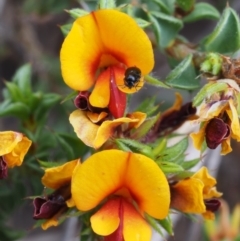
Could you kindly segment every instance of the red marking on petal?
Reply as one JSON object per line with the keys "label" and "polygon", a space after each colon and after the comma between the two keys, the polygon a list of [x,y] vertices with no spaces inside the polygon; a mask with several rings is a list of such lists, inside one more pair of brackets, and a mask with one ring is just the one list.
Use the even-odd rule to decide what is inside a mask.
{"label": "red marking on petal", "polygon": [[230,128],[222,119],[218,118],[214,118],[210,120],[210,121],[207,125],[206,130],[206,134],[205,132],[207,145],[210,149],[215,149],[218,145],[222,143],[222,141],[228,138],[230,134]]}
{"label": "red marking on petal", "polygon": [[120,220],[119,227],[111,234],[107,236],[106,235],[104,241],[124,241],[123,234],[123,218],[124,208],[122,199],[120,199],[119,212],[119,216]]}
{"label": "red marking on petal", "polygon": [[215,199],[211,199],[209,200],[204,200],[204,203],[206,207],[206,210],[213,212],[219,211],[218,210],[221,205],[221,202],[219,200]]}
{"label": "red marking on petal", "polygon": [[126,106],[127,99],[126,98],[126,94],[119,90],[117,86],[113,67],[110,67],[110,96],[109,109],[111,113],[115,118],[119,118],[123,117]]}
{"label": "red marking on petal", "polygon": [[6,179],[8,175],[8,169],[7,164],[3,156],[0,156],[0,179]]}

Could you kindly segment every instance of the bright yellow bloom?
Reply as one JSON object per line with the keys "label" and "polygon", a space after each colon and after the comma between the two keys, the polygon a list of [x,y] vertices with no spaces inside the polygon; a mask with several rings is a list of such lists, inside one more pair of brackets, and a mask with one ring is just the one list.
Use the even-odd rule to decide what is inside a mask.
{"label": "bright yellow bloom", "polygon": [[75,159],[77,160],[70,161],[60,166],[49,168],[46,169],[43,177],[42,178],[42,182],[44,186],[55,190],[55,192],[43,198],[39,197],[34,200],[35,213],[34,216],[35,219],[47,219],[42,225],[42,229],[46,230],[47,229],[52,226],[57,226],[59,217],[68,207],[72,207],[75,205],[71,196],[70,188],[72,175],[76,167],[81,164],[79,159]]}
{"label": "bright yellow bloom", "polygon": [[[138,128],[142,124],[146,117],[146,113],[137,112],[126,115],[128,116],[112,120],[107,120],[103,121],[107,114],[108,113],[102,112],[99,114],[90,112],[88,111],[76,110],[72,112],[69,119],[73,127],[75,132],[80,139],[87,145],[92,147],[96,149],[102,146],[109,138],[114,136],[116,128],[124,124],[124,123],[129,126],[125,127],[125,132],[127,129]],[[97,124],[100,122],[102,124]]]}
{"label": "bright yellow bloom", "polygon": [[32,141],[22,134],[22,133],[10,131],[2,131],[4,132],[0,132],[0,157],[4,157],[3,158],[6,163],[8,168],[12,168],[16,166],[20,166],[22,163],[24,158],[30,147],[32,143]]}
{"label": "bright yellow bloom", "polygon": [[208,209],[206,202],[207,201],[221,196],[222,194],[216,191],[215,184],[216,186],[216,179],[210,176],[206,167],[202,167],[199,171],[194,174],[189,178],[184,179],[175,184],[171,186],[171,207],[185,213],[190,213],[201,214],[207,219],[213,219],[214,215],[212,211]]}
{"label": "bright yellow bloom", "polygon": [[229,79],[219,80],[218,82],[228,83],[228,89],[223,93],[215,93],[200,106],[199,117],[196,122],[203,122],[199,132],[190,134],[193,140],[193,143],[196,149],[201,150],[202,144],[206,138],[208,148],[215,149],[220,143],[222,147],[221,154],[224,155],[232,151],[230,143],[231,138],[240,141],[240,127],[238,115],[238,111],[239,105],[237,95],[239,95],[240,90],[238,85],[234,81]]}
{"label": "bright yellow bloom", "polygon": [[107,150],[95,154],[85,161],[81,166],[76,168],[72,179],[72,196],[77,208],[82,211],[88,211],[100,205],[100,209],[91,217],[91,222],[94,232],[103,236],[113,235],[120,232],[122,233],[125,241],[148,241],[151,237],[151,228],[145,220],[142,214],[146,213],[155,218],[159,219],[163,219],[167,216],[169,209],[170,197],[169,186],[166,177],[156,163],[147,157],[139,154],[125,152],[118,150]]}
{"label": "bright yellow bloom", "polygon": [[103,108],[120,103],[125,100],[125,95],[118,96],[118,91],[127,93],[131,93],[135,92],[141,88],[143,84],[143,77],[136,88],[127,88],[124,84],[124,77],[126,69],[130,67],[136,67],[140,69],[142,76],[147,75],[152,69],[154,65],[153,51],[150,41],[145,33],[137,24],[134,19],[130,17],[126,14],[116,10],[105,9],[94,11],[89,14],[79,18],[74,22],[71,30],[67,36],[62,46],[60,55],[62,75],[66,84],[75,90],[84,91],[88,90],[93,87],[93,91],[90,97],[90,104],[95,107]]}

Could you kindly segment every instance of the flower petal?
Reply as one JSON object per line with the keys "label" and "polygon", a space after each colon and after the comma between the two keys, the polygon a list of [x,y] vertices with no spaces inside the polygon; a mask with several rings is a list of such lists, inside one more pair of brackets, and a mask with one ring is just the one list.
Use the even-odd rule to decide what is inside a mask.
{"label": "flower petal", "polygon": [[199,171],[194,174],[193,174],[192,178],[194,178],[198,179],[202,181],[204,185],[203,192],[203,198],[205,199],[209,199],[215,197],[220,197],[222,194],[216,191],[216,190],[212,192],[212,189],[216,184],[217,183],[215,178],[212,177],[209,173],[207,168],[206,167],[202,167]]}
{"label": "flower petal", "polygon": [[[148,74],[152,69],[154,64],[153,53],[151,43],[147,36],[132,18],[125,14],[115,10],[103,9],[105,10],[98,10],[79,18],[75,21],[71,30],[64,42],[60,53],[62,74],[65,82],[72,88],[78,90],[87,90],[93,85],[97,69],[102,66],[102,62],[109,64],[115,64],[116,60],[128,66],[136,66],[141,69],[143,75]],[[106,61],[106,58],[101,56],[108,56]]]}
{"label": "flower petal", "polygon": [[49,188],[56,189],[57,189],[69,183],[70,183],[73,172],[76,166],[81,164],[80,161],[80,159],[75,159],[77,160],[70,161],[60,166],[56,167],[49,168],[45,170],[45,173],[43,177],[42,176],[42,181],[43,185]]}
{"label": "flower petal", "polygon": [[[72,196],[78,209],[84,211],[90,210],[100,203],[103,199],[112,194],[121,188],[126,187],[132,195],[141,209],[156,218],[162,219],[168,214],[170,198],[169,187],[167,180],[161,170],[154,161],[142,155],[133,153],[128,153],[117,150],[106,150],[93,155],[81,165],[81,169],[77,167],[72,179]],[[92,185],[93,182],[96,185]]]}
{"label": "flower petal", "polygon": [[92,13],[98,26],[102,41],[108,53],[110,53],[122,63],[126,65],[127,67],[136,66],[140,69],[143,75],[148,74],[152,69],[154,65],[154,61],[152,47],[151,43],[148,37],[144,31],[139,27],[133,18],[124,13],[114,10],[99,10]]}
{"label": "flower petal", "polygon": [[190,178],[179,181],[179,182],[171,187],[171,207],[176,209],[185,213],[202,213],[206,211],[205,205],[203,199],[203,191],[204,185],[202,181],[198,179],[190,177]]}
{"label": "flower petal", "polygon": [[117,199],[111,199],[106,202],[90,219],[92,227],[94,232],[100,235],[106,236],[114,232],[118,227],[120,222],[119,213],[120,199],[116,198]]}
{"label": "flower petal", "polygon": [[128,188],[141,209],[150,215],[155,218],[162,219],[166,217],[169,211],[170,199],[169,185],[166,178],[164,174],[155,162],[143,155],[130,153],[127,165],[127,171],[125,172],[124,181],[127,188]]}
{"label": "flower petal", "polygon": [[222,147],[221,151],[221,155],[225,155],[231,152],[232,151],[231,144],[230,145],[231,138],[230,137],[228,138],[222,142],[221,148]]}
{"label": "flower petal", "polygon": [[89,100],[91,105],[95,107],[104,108],[108,106],[110,98],[110,70],[108,67],[108,69],[102,72],[101,73],[98,77],[92,93],[91,94]]}
{"label": "flower petal", "polygon": [[2,131],[4,132],[0,132],[0,156],[2,156],[9,153],[14,149],[17,144],[18,143],[22,140],[23,136],[23,134],[17,132],[9,131]]}
{"label": "flower petal", "polygon": [[112,121],[104,121],[100,127],[99,128],[94,139],[93,140],[93,147],[97,149],[98,148],[104,144],[114,133],[115,129],[120,125],[124,123],[136,123],[140,120],[136,119],[132,119],[123,117],[124,118],[119,118]]}
{"label": "flower petal", "polygon": [[74,129],[74,131],[77,135],[79,139],[80,139],[88,146],[94,147],[93,146],[93,142],[96,137],[96,134],[99,128],[99,126],[91,122],[86,115],[86,112],[79,110],[74,110],[70,115],[69,120]]}
{"label": "flower petal", "polygon": [[94,84],[96,71],[98,67],[100,59],[101,53],[103,53],[104,49],[99,31],[98,25],[96,23],[95,19],[92,14],[89,14],[79,18],[74,22],[71,30],[65,39],[62,46],[60,54],[61,65],[62,75],[65,83],[73,89],[82,91],[87,90]]}
{"label": "flower petal", "polygon": [[238,115],[237,110],[233,103],[233,101],[231,98],[229,101],[230,110],[226,110],[226,111],[228,115],[231,120],[231,129],[232,131],[231,136],[238,141],[240,141],[240,127]]}
{"label": "flower petal", "polygon": [[198,150],[201,150],[203,142],[204,142],[205,138],[205,132],[208,122],[205,122],[202,127],[201,126],[199,132],[195,133],[191,133],[190,136],[192,139],[194,147]]}
{"label": "flower petal", "polygon": [[123,220],[123,232],[124,240],[127,241],[150,241],[152,232],[150,226],[144,219],[140,214],[134,207],[134,206],[124,200],[123,201],[123,206],[124,210],[123,215],[124,215]]}
{"label": "flower petal", "polygon": [[[16,139],[14,139],[14,148],[13,145],[9,143],[10,145],[8,146],[9,150],[13,147],[13,149],[8,153],[4,155],[5,160],[9,168],[13,168],[15,166],[20,166],[22,163],[24,158],[30,147],[32,143],[33,142],[26,137],[19,133],[16,134],[15,137],[11,136]],[[3,144],[4,146],[4,142],[3,140]],[[9,138],[8,142],[10,140]],[[1,150],[1,146],[0,148]]]}

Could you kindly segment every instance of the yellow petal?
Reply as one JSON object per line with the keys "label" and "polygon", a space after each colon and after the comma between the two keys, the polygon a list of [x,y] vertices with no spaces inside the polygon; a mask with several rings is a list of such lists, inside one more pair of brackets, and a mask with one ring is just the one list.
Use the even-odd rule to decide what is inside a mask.
{"label": "yellow petal", "polygon": [[95,75],[98,67],[101,54],[104,52],[104,49],[98,27],[94,18],[93,14],[89,14],[77,19],[73,24],[72,28],[70,32],[65,39],[62,46],[60,54],[61,66],[62,73],[64,81],[68,85],[73,89],[81,91],[87,90],[94,84],[95,80]]}
{"label": "yellow petal", "polygon": [[152,232],[150,226],[136,210],[131,204],[123,200],[123,205],[124,211],[123,216],[123,232],[124,240],[127,241],[150,241]]}
{"label": "yellow petal", "polygon": [[224,140],[223,141],[221,144],[222,149],[221,150],[221,155],[225,155],[231,152],[232,150],[230,142],[231,142],[231,138],[230,137]]}
{"label": "yellow petal", "polygon": [[93,147],[93,143],[96,137],[99,126],[91,122],[86,115],[86,112],[79,110],[74,110],[70,115],[69,120],[74,129],[74,132],[77,134],[78,138],[82,140],[87,146],[89,146]]}
{"label": "yellow petal", "polygon": [[91,122],[96,123],[97,123],[104,119],[108,114],[109,113],[103,112],[99,113],[95,113],[88,111],[87,110],[86,114],[90,121],[91,119]]}
{"label": "yellow petal", "polygon": [[108,200],[93,216],[92,215],[90,220],[94,232],[100,235],[106,236],[109,235],[115,231],[118,227],[120,222],[119,213],[119,211],[120,199],[115,198],[117,199],[112,199]]}
{"label": "yellow petal", "polygon": [[114,133],[116,128],[117,127],[124,123],[136,123],[140,120],[136,119],[132,119],[123,117],[121,118],[115,119],[111,121],[104,121],[101,125],[97,131],[96,135],[93,141],[93,147],[97,149],[98,148],[104,144],[109,138],[109,137],[113,136]]}
{"label": "yellow petal", "polygon": [[43,185],[49,188],[56,189],[57,189],[71,182],[71,178],[74,170],[76,166],[80,165],[80,159],[75,159],[77,160],[70,161],[60,166],[56,167],[49,168],[45,170],[45,173],[43,177],[42,176],[42,181]]}
{"label": "yellow petal", "polygon": [[123,13],[115,10],[99,10],[92,13],[95,19],[99,29],[102,41],[108,53],[110,53],[122,63],[129,67],[135,66],[139,68],[144,76],[145,75],[148,74],[152,69],[154,65],[152,46],[150,41],[148,37],[145,33],[137,24],[134,19]]}
{"label": "yellow petal", "polygon": [[41,226],[43,230],[47,230],[49,228],[55,226],[55,227],[58,226],[58,222],[59,224],[58,220],[53,217],[53,218],[46,220]]}
{"label": "yellow petal", "polygon": [[24,158],[30,147],[32,143],[32,141],[27,138],[20,133],[8,131],[4,132],[0,132],[0,143],[1,141],[0,148],[0,156],[4,155],[5,160],[9,168],[11,168],[15,166],[20,166],[22,163]]}
{"label": "yellow petal", "polygon": [[229,101],[230,110],[228,110],[226,111],[228,115],[231,120],[231,128],[232,134],[231,132],[231,137],[237,140],[238,141],[240,141],[240,130],[239,119],[236,107],[234,106],[233,101],[231,98]]}
{"label": "yellow petal", "polygon": [[180,211],[187,213],[202,213],[206,211],[206,208],[203,199],[203,191],[204,185],[202,181],[195,178],[190,177],[190,178],[179,181],[178,183],[172,186],[171,191],[171,207],[172,207]]}
{"label": "yellow petal", "polygon": [[115,119],[112,121],[104,121],[100,126],[93,123],[87,117],[88,113],[80,110],[76,110],[70,114],[70,118],[69,119],[72,126],[73,126],[74,130],[78,137],[80,139],[87,145],[92,147],[96,149],[100,147],[114,134],[116,127],[124,123],[137,123],[137,124],[142,121],[142,120],[123,117],[124,118]]}
{"label": "yellow petal", "polygon": [[153,217],[161,219],[167,216],[169,209],[170,197],[169,186],[166,178],[161,170],[154,161],[142,155],[133,153],[128,153],[117,150],[106,150],[93,155],[84,162],[80,168],[77,167],[72,179],[72,196],[78,209],[84,211],[90,210],[99,204],[102,200],[123,187],[126,187],[133,196],[141,209]]}
{"label": "yellow petal", "polygon": [[17,144],[18,143],[22,140],[23,136],[23,134],[17,132],[9,131],[2,131],[4,132],[0,132],[0,156],[2,156],[9,153],[14,149]]}
{"label": "yellow petal", "polygon": [[192,139],[194,147],[198,150],[201,150],[203,142],[204,142],[205,138],[205,130],[207,126],[208,122],[205,122],[203,126],[201,127],[200,128],[199,132],[195,133],[191,133],[190,136]]}
{"label": "yellow petal", "polygon": [[[64,42],[60,53],[62,74],[65,82],[72,88],[78,90],[88,90],[94,83],[97,69],[101,67],[107,67],[111,65],[116,65],[116,60],[128,67],[136,66],[141,69],[143,75],[148,74],[152,69],[154,64],[153,53],[151,43],[147,36],[134,20],[126,14],[115,10],[103,9],[105,10],[98,10],[79,18],[75,21],[71,30]],[[103,66],[104,63],[108,66]]]}
{"label": "yellow petal", "polygon": [[138,122],[135,122],[129,123],[129,128],[127,129],[137,128],[144,122],[147,116],[146,113],[138,112],[134,112],[130,114],[128,114],[125,116],[131,119],[138,119]]}
{"label": "yellow petal", "polygon": [[[206,167],[202,167],[201,169],[192,176],[192,178],[194,178],[198,179],[202,181],[204,185],[203,192],[203,198],[205,199],[209,199],[215,197],[219,197],[217,193],[219,192],[213,191],[211,192],[212,189],[216,184],[217,183],[215,178],[212,177],[209,173],[207,168]],[[213,195],[215,194],[218,196],[210,196]]]}
{"label": "yellow petal", "polygon": [[110,98],[110,70],[108,67],[108,69],[102,72],[97,79],[96,83],[92,92],[89,99],[90,104],[95,107],[104,108],[108,106]]}

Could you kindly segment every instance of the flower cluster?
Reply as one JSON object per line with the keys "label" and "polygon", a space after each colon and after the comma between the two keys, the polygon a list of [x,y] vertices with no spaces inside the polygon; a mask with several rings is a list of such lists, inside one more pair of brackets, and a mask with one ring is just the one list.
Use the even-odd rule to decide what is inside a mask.
{"label": "flower cluster", "polygon": [[[192,139],[195,148],[204,152],[206,146],[212,150],[221,145],[222,149],[221,154],[228,154],[231,150],[231,138],[240,141],[240,93],[238,71],[239,61],[215,54],[202,55],[200,70],[209,81],[200,91],[192,101],[184,104],[181,95],[177,92],[175,103],[161,114],[159,104],[155,104],[155,99],[144,100],[134,111],[130,111],[128,101],[131,95],[141,90],[145,82],[170,89],[171,84],[183,85],[176,82],[176,76],[183,76],[176,71],[189,68],[192,74],[192,62],[198,62],[191,56],[184,60],[167,79],[171,79],[167,86],[149,75],[154,66],[154,51],[149,37],[138,24],[135,19],[117,9],[97,9],[89,13],[81,12],[69,29],[60,51],[61,70],[64,82],[73,90],[74,101],[74,110],[69,115],[69,123],[80,149],[83,144],[87,151],[82,155],[75,156],[71,148],[72,158],[64,158],[71,161],[64,162],[45,164],[42,184],[46,188],[43,195],[35,197],[33,201],[34,211],[33,218],[40,221],[41,228],[45,230],[52,226],[56,226],[63,220],[73,214],[81,219],[83,232],[88,230],[91,235],[106,241],[151,241],[152,228],[158,231],[164,229],[171,235],[173,234],[170,217],[171,213],[197,214],[212,221],[221,204],[219,200],[222,194],[216,188],[217,182],[205,166],[195,172],[190,169],[199,163],[200,159],[186,160],[186,151],[188,147],[188,134]],[[0,179],[7,178],[8,168],[21,165],[32,143],[28,138],[17,132],[0,132]],[[178,143],[171,145],[169,140],[174,132],[186,122],[199,124],[199,131],[195,133],[187,133]],[[184,43],[177,39],[166,47],[169,53],[174,54],[173,48]],[[23,123],[36,131],[36,126],[27,121]],[[176,14],[180,14],[180,6],[176,6]],[[188,14],[191,8],[183,14]]]}

